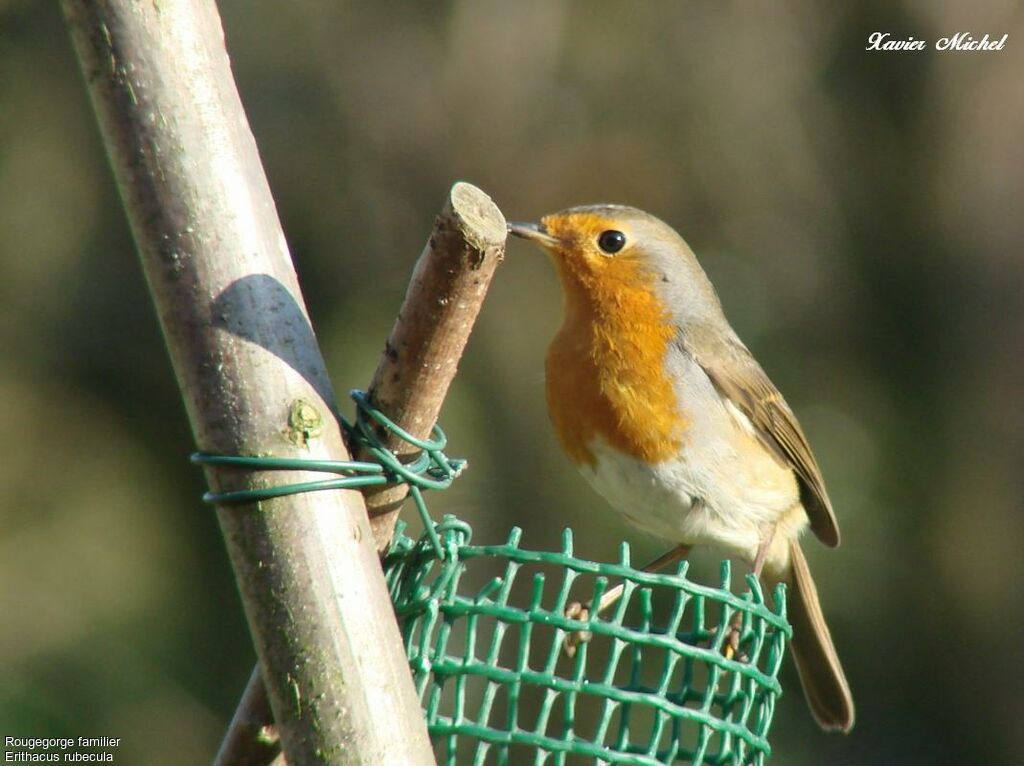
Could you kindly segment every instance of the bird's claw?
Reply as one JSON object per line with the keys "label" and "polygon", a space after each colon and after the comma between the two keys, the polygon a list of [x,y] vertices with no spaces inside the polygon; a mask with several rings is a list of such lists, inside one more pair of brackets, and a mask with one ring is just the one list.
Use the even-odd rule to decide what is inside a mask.
{"label": "bird's claw", "polygon": [[[567,656],[571,658],[575,656],[577,648],[579,644],[588,642],[592,637],[592,633],[589,631],[578,630],[570,633],[566,636],[563,647]],[[569,619],[584,621],[588,621],[590,617],[590,609],[579,602],[571,602],[564,611],[564,616]]]}
{"label": "bird's claw", "polygon": [[[734,659],[739,662],[748,662],[749,656],[744,652],[740,651],[740,644],[742,631],[740,622],[734,619],[730,623],[722,643],[721,651],[723,656],[727,659]],[[719,628],[716,626],[710,629],[709,645],[713,644]]]}

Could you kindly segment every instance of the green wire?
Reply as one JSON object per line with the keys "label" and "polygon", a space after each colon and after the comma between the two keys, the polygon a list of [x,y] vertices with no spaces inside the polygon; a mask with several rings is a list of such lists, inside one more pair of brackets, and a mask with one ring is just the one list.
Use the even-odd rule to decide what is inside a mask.
{"label": "green wire", "polygon": [[[193,464],[264,471],[306,471],[336,474],[336,478],[222,492],[206,492],[202,499],[207,504],[232,505],[257,502],[301,493],[338,489],[353,489],[375,486],[406,484],[436,555],[443,561],[445,550],[423,498],[424,490],[446,490],[467,465],[465,460],[449,458],[442,452],[447,445],[447,438],[440,426],[434,425],[431,439],[418,439],[400,427],[370,403],[365,392],[353,389],[349,394],[356,404],[356,416],[354,424],[338,414],[339,423],[353,452],[364,452],[372,456],[372,461],[337,461],[294,458],[242,456],[200,452],[193,453],[189,458]],[[402,463],[394,453],[386,447],[374,428],[375,424],[421,451],[414,461]]]}

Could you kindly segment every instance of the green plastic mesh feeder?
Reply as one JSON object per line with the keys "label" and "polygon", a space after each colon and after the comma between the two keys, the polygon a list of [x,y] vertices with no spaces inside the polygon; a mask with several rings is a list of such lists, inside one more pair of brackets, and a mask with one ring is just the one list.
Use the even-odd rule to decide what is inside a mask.
{"label": "green plastic mesh feeder", "polygon": [[[590,562],[573,556],[571,531],[565,532],[561,551],[539,552],[521,548],[518,528],[503,545],[471,545],[468,525],[448,517],[437,528],[442,546],[398,536],[387,561],[388,582],[439,763],[451,764],[762,764],[770,752],[768,733],[780,687],[776,677],[791,630],[785,619],[784,591],[777,591],[772,610],[753,576],[745,596],[731,594],[729,564],[723,563],[719,589],[688,581],[685,561],[675,573],[647,573],[631,567],[626,544],[617,564]],[[582,621],[564,616],[574,600],[589,604],[591,613],[611,582],[624,582],[624,597],[604,614]],[[735,614],[741,617],[739,654],[730,659],[721,649]],[[571,657],[564,649],[566,638],[579,630],[592,635]]]}

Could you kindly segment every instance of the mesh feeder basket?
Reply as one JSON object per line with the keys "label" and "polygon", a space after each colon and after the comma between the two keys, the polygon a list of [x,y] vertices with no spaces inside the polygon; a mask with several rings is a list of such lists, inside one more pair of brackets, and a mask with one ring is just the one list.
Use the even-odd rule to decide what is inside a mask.
{"label": "mesh feeder basket", "polygon": [[[763,764],[770,753],[768,732],[780,688],[777,675],[791,629],[786,620],[783,588],[775,594],[775,610],[766,603],[756,578],[747,577],[749,591],[741,597],[731,593],[729,563],[723,562],[719,589],[688,581],[685,561],[675,573],[647,573],[631,567],[629,546],[623,545],[619,564],[596,563],[573,556],[571,531],[566,530],[561,551],[541,552],[522,549],[517,528],[503,545],[471,545],[469,526],[448,516],[436,529],[438,536],[415,541],[398,534],[386,561],[387,579],[439,764]],[[593,614],[610,581],[624,583],[623,597],[602,615]],[[740,649],[734,658],[722,650],[735,615],[740,625]],[[565,610],[575,599],[590,607],[589,619],[568,618]],[[567,637],[581,631],[589,635],[572,657],[565,649]]]}

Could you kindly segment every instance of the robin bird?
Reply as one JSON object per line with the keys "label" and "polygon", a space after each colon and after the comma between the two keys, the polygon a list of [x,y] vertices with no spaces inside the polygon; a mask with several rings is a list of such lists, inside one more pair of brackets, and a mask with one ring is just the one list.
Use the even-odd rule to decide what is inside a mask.
{"label": "robin bird", "polygon": [[839,545],[839,528],[817,463],[792,410],[727,321],[714,288],[685,241],[669,225],[636,208],[612,205],[577,207],[543,217],[540,223],[509,223],[509,232],[538,244],[552,256],[564,292],[564,319],[546,355],[546,396],[551,420],[561,445],[592,486],[633,525],[677,546],[651,564],[653,569],[684,557],[692,545],[710,544],[752,562],[754,573],[770,588],[782,581],[789,586],[788,616],[795,632],[791,644],[806,700],[816,721],[824,730],[849,732],[855,720],[852,696],[832,642],[798,537],[808,527],[829,548]]}

